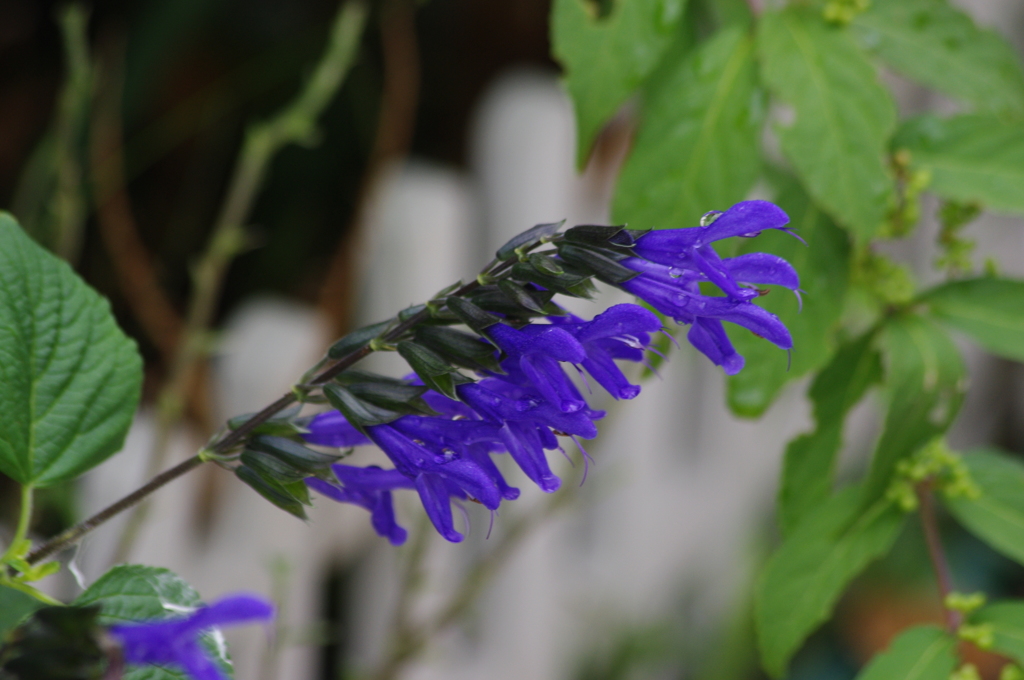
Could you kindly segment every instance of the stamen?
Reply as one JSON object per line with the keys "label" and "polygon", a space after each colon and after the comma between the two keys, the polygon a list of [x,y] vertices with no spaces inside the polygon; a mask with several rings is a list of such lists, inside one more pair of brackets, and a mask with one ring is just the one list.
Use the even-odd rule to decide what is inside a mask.
{"label": "stamen", "polygon": [[587,452],[579,440],[576,436],[571,436],[574,442],[581,453],[584,460],[585,467],[584,468],[584,473],[580,483],[581,488],[585,482],[589,468],[589,464],[594,461]]}

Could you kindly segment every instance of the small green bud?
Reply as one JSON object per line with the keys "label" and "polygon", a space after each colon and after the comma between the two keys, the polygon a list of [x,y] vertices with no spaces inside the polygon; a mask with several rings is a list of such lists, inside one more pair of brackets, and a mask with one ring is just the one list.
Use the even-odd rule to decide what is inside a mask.
{"label": "small green bud", "polygon": [[1007,663],[1002,669],[1000,673],[999,680],[1024,680],[1024,671],[1018,665],[1011,663]]}
{"label": "small green bud", "polygon": [[957,632],[960,639],[973,643],[980,649],[985,650],[991,649],[994,643],[994,630],[990,624],[973,625],[965,624],[960,627]]}
{"label": "small green bud", "polygon": [[953,591],[945,597],[944,606],[948,609],[961,612],[966,615],[978,609],[984,605],[986,601],[986,597],[984,593],[978,592],[967,594]]}
{"label": "small green bud", "polygon": [[981,677],[976,666],[967,662],[954,671],[950,676],[950,680],[981,680]]}

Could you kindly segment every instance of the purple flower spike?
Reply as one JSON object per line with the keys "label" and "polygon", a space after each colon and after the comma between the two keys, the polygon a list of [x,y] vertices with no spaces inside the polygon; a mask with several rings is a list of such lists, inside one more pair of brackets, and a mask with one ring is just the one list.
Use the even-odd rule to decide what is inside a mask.
{"label": "purple flower spike", "polygon": [[200,644],[200,635],[207,630],[216,626],[268,621],[274,617],[274,607],[258,595],[238,594],[223,598],[211,605],[199,608],[187,617],[112,626],[109,633],[121,643],[125,661],[130,664],[141,665],[154,664],[182,670],[194,680],[228,680]]}
{"label": "purple flower spike", "polygon": [[400,545],[406,541],[407,531],[396,523],[391,491],[400,488],[413,488],[414,482],[396,470],[385,470],[375,467],[361,468],[347,465],[335,464],[332,469],[341,486],[313,477],[304,480],[308,487],[335,501],[355,504],[371,511],[371,523],[376,532],[390,541],[394,545]]}

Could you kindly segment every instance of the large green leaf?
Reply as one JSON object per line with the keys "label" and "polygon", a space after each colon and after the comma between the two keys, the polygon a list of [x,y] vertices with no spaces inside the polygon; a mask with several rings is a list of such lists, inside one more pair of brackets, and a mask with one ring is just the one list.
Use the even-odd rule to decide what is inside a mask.
{"label": "large green leaf", "polygon": [[820,13],[801,8],[791,8],[776,12],[765,12],[759,29],[758,48],[762,58],[764,79],[773,93],[790,106],[795,117],[791,124],[779,126],[778,132],[783,151],[815,200],[841,225],[850,229],[859,240],[869,239],[884,221],[893,196],[893,185],[886,161],[886,146],[896,120],[895,108],[888,90],[879,83],[873,67],[846,31],[825,25]]}
{"label": "large green leaf", "polygon": [[779,522],[784,535],[789,535],[803,519],[826,500],[833,488],[835,460],[841,445],[844,424],[848,411],[859,402],[868,388],[882,378],[880,356],[873,346],[873,334],[869,333],[841,347],[830,362],[816,377],[809,391],[809,396],[813,404],[816,429],[791,441],[786,450],[779,491],[778,510]]}
{"label": "large green leaf", "polygon": [[879,654],[859,673],[856,680],[947,680],[957,664],[956,648],[958,640],[945,631],[935,626],[919,626],[905,630],[891,643],[886,651]]}
{"label": "large green leaf", "polygon": [[970,104],[978,110],[999,113],[1024,114],[1024,73],[1014,49],[1001,37],[992,31],[979,29],[969,17],[943,0],[901,0],[873,3],[853,20],[854,33],[866,49],[876,52],[887,64],[908,77]]}
{"label": "large green leaf", "polygon": [[893,140],[893,148],[909,150],[912,167],[929,171],[931,176],[930,189],[945,198],[960,202],[975,202],[991,209],[1019,214],[1024,212],[1024,123],[1004,121],[984,115],[965,115],[944,119],[929,114],[908,120]]}
{"label": "large green leaf", "polygon": [[636,228],[673,228],[696,225],[703,214],[713,209],[725,209],[744,198],[756,179],[760,169],[760,134],[763,108],[762,95],[757,87],[752,40],[739,27],[723,31],[672,68],[650,93],[634,148],[619,177],[613,205],[613,220],[617,223],[627,223]]}
{"label": "large green leaf", "polygon": [[945,432],[959,410],[965,390],[965,376],[963,362],[959,351],[946,332],[927,319],[919,316],[904,316],[891,319],[882,330],[880,336],[885,372],[885,388],[888,404],[882,434],[876,446],[865,489],[865,502],[869,503],[884,494],[899,462],[910,455],[937,435]]}
{"label": "large green leaf", "polygon": [[772,290],[771,294],[758,300],[759,305],[776,314],[785,324],[793,337],[794,345],[791,356],[745,330],[731,324],[726,326],[735,347],[746,359],[744,370],[728,379],[728,402],[734,413],[757,418],[770,406],[784,384],[820,367],[829,360],[835,347],[833,335],[843,304],[849,275],[850,244],[847,235],[814,205],[796,182],[791,180],[775,200],[791,218],[791,226],[806,242],[806,246],[788,234],[773,230],[762,233],[757,239],[744,240],[738,254],[750,252],[769,252],[783,257],[795,267],[800,277],[800,287],[804,291],[802,310],[795,295],[783,288]]}
{"label": "large green leaf", "polygon": [[992,278],[982,278],[949,282],[928,292],[923,299],[929,303],[932,314],[951,326],[967,333],[990,352],[1013,360],[1024,361],[1024,281]]}
{"label": "large green leaf", "polygon": [[[199,594],[186,582],[168,569],[138,565],[120,565],[111,569],[81,594],[72,604],[83,606],[97,604],[103,606],[99,622],[105,626],[131,622],[171,618],[190,612],[202,604]],[[124,676],[124,680],[189,680],[181,670],[160,666],[133,667]],[[203,635],[202,641],[207,651],[227,677],[233,677],[232,666],[222,639],[218,642],[215,636],[220,634],[212,632]]]}
{"label": "large green leaf", "polygon": [[101,462],[120,449],[138,401],[142,375],[141,362],[135,344],[118,329],[106,300],[83,282],[68,265],[33,242],[8,213],[0,213],[0,414],[0,471],[21,483],[42,487],[70,479]]}
{"label": "large green leaf", "polygon": [[36,610],[44,606],[42,602],[23,592],[15,589],[0,585],[0,646],[6,633],[15,627],[27,616]]}
{"label": "large green leaf", "polygon": [[830,498],[803,521],[770,559],[760,577],[755,600],[755,618],[763,666],[774,678],[783,675],[792,656],[811,633],[829,617],[837,601],[849,583],[872,561],[888,552],[903,523],[904,514],[886,499],[879,499],[861,512],[861,487],[849,487]]}
{"label": "large green leaf", "polygon": [[[577,123],[578,163],[582,167],[599,130],[653,70],[671,41],[684,12],[686,0],[555,0],[552,7],[551,26],[552,51],[564,68],[567,88],[574,102]],[[598,6],[610,5],[608,16],[598,16]]]}
{"label": "large green leaf", "polygon": [[1010,657],[1018,663],[1024,663],[1024,602],[1018,601],[1003,601],[986,606],[972,614],[969,621],[974,625],[987,625],[992,627],[993,641],[992,650]]}
{"label": "large green leaf", "polygon": [[1024,465],[1018,460],[994,450],[976,450],[965,455],[964,460],[971,475],[981,492],[979,498],[960,497],[944,499],[945,504],[960,523],[995,549],[1024,565]]}

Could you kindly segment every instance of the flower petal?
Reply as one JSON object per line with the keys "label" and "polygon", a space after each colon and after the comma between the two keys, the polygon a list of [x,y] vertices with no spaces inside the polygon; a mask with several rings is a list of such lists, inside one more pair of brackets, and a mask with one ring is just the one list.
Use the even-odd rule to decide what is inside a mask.
{"label": "flower petal", "polygon": [[463,535],[454,529],[450,497],[444,480],[434,475],[424,473],[416,477],[415,484],[425,511],[439,533],[450,542],[456,543],[463,541]]}
{"label": "flower petal", "polygon": [[707,227],[696,245],[704,245],[719,240],[735,236],[752,236],[766,229],[780,229],[789,223],[789,217],[783,210],[773,203],[763,200],[751,200],[737,203],[722,214]]}
{"label": "flower petal", "polygon": [[796,271],[789,262],[779,256],[767,253],[750,253],[722,261],[724,266],[736,281],[758,285],[764,284],[779,285],[795,291],[799,288],[799,277]]}
{"label": "flower petal", "polygon": [[688,339],[691,344],[711,360],[715,364],[721,366],[727,375],[734,375],[742,369],[745,363],[743,357],[736,352],[724,330],[720,321],[700,317],[691,327],[688,333]]}

